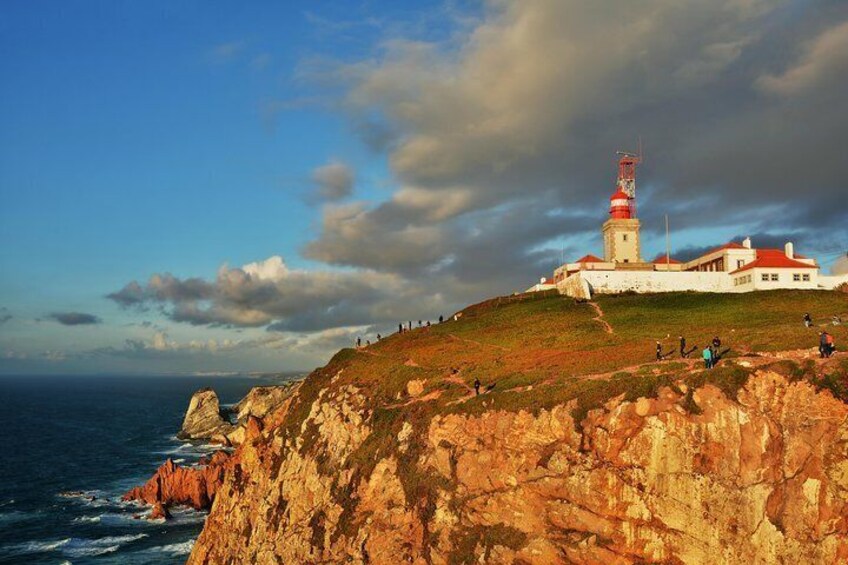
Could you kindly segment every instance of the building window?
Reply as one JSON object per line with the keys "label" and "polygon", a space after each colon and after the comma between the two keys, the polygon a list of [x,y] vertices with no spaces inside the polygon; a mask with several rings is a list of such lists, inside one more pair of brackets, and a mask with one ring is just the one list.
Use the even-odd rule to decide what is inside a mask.
{"label": "building window", "polygon": [[744,266],[745,262],[744,260],[737,260],[736,263],[736,268],[738,269]]}
{"label": "building window", "polygon": [[764,273],[760,276],[762,277],[762,281],[766,281],[766,283],[769,279],[769,275],[766,273]]}
{"label": "building window", "polygon": [[623,241],[628,241],[628,234],[623,234]]}
{"label": "building window", "polygon": [[777,273],[773,273],[772,275],[771,273],[771,281],[777,281],[779,280],[779,276]]}
{"label": "building window", "polygon": [[809,282],[810,280],[810,275],[808,274],[803,274],[803,281]]}
{"label": "building window", "polygon": [[793,281],[798,282],[802,281],[801,280],[801,275],[797,273],[793,274]]}

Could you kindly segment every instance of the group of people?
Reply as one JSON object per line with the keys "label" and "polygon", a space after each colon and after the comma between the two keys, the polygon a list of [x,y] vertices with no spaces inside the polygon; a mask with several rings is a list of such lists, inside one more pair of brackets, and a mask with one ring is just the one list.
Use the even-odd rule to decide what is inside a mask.
{"label": "group of people", "polygon": [[[805,326],[808,328],[812,327],[813,321],[811,316],[808,312],[805,313],[803,318]],[[838,326],[842,325],[842,321],[841,317],[837,315],[833,315],[831,318],[831,324],[834,326]]]}
{"label": "group of people", "polygon": [[[412,331],[413,327],[413,321],[410,320],[405,323],[402,322],[398,324],[398,333],[400,334],[408,331]],[[431,326],[431,320],[417,320],[417,328],[427,327]],[[359,349],[363,347],[363,340],[361,336],[356,337],[356,348]],[[444,316],[440,315],[438,319],[438,323],[444,323]],[[382,336],[378,333],[376,336],[376,341],[382,341]],[[371,342],[368,338],[365,341],[365,347],[370,346]],[[458,320],[458,316],[454,314],[454,320]]]}
{"label": "group of people", "polygon": [[[825,330],[819,331],[819,352],[821,358],[828,358],[832,356],[836,349],[834,339],[832,334]],[[813,325],[813,321],[811,316],[809,313],[805,313],[803,318],[805,326],[810,329]],[[831,324],[834,326],[842,326],[842,318],[836,314],[831,317]]]}
{"label": "group of people", "polygon": [[[716,335],[710,344],[702,350],[702,355],[705,364],[705,368],[709,369],[713,368],[721,357],[721,339]],[[688,358],[690,354],[698,349],[698,345],[694,345],[691,349],[687,349],[687,343],[685,337],[681,335],[679,338],[679,353],[681,358]],[[663,361],[671,351],[667,354],[663,353],[663,347],[661,341],[656,340],[656,357],[657,361]]]}

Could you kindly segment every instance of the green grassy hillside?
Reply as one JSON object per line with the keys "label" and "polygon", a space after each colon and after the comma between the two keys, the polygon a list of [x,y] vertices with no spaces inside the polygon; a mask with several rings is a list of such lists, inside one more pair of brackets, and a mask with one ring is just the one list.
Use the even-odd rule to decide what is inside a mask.
{"label": "green grassy hillside", "polygon": [[[605,396],[616,391],[645,391],[673,377],[702,378],[698,351],[689,362],[680,359],[677,350],[678,336],[684,334],[690,347],[706,345],[717,334],[727,352],[721,366],[711,372],[711,380],[736,379],[751,372],[731,361],[744,355],[748,359],[761,353],[816,348],[820,328],[826,328],[835,336],[837,345],[848,344],[848,326],[829,326],[832,314],[848,319],[848,295],[836,292],[810,291],[775,291],[744,294],[671,293],[667,294],[600,296],[592,305],[550,293],[527,294],[490,300],[460,311],[458,319],[392,336],[361,350],[342,350],[327,369],[345,367],[341,381],[368,387],[379,405],[391,409],[406,401],[406,385],[411,380],[423,380],[427,404],[449,410],[472,410],[484,404],[509,408],[538,408],[570,398]],[[478,398],[468,398],[474,378],[495,389]],[[660,339],[666,352],[675,351],[663,362],[655,363],[655,341]],[[812,315],[816,326],[807,329],[802,322],[805,311]],[[840,356],[825,365],[838,373]],[[803,355],[796,355],[793,363],[803,370]],[[607,390],[602,395],[592,392],[597,386]]]}

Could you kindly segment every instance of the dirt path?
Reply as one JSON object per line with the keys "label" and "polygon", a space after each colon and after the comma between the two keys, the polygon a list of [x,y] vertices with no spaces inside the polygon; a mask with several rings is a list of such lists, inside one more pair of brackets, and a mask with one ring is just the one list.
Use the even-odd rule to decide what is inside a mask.
{"label": "dirt path", "polygon": [[610,334],[614,333],[612,326],[603,318],[604,313],[599,305],[595,302],[588,302],[588,304],[594,309],[597,314],[597,316],[593,318],[593,320],[599,322],[603,327],[606,333]]}

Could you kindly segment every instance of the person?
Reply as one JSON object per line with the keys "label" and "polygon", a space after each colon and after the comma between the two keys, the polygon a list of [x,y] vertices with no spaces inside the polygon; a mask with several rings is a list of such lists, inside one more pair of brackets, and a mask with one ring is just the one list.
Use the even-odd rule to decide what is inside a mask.
{"label": "person", "polygon": [[685,358],[689,356],[688,355],[686,351],[686,342],[685,337],[681,335],[679,338],[680,342],[680,354],[681,358]]}
{"label": "person", "polygon": [[718,336],[715,336],[712,341],[712,355],[711,357],[712,361],[713,366],[720,356],[721,341]]}
{"label": "person", "polygon": [[403,326],[400,322],[398,328],[399,326],[398,332],[399,334],[403,333]]}
{"label": "person", "polygon": [[820,331],[820,338],[819,349],[821,358],[825,358],[827,353],[827,338],[828,334],[824,331]]}
{"label": "person", "polygon": [[412,331],[412,321],[408,321],[408,330]]}
{"label": "person", "polygon": [[808,328],[812,326],[812,321],[811,317],[809,313],[805,313],[804,318],[804,322],[806,327]]}
{"label": "person", "polygon": [[663,360],[662,347],[661,341],[657,341],[656,344],[656,360],[659,361]]}
{"label": "person", "polygon": [[477,396],[479,396],[481,383],[479,379],[480,378],[475,378],[474,384],[474,388]]}
{"label": "person", "polygon": [[832,335],[826,332],[826,357],[831,357],[835,349],[834,340]]}
{"label": "person", "polygon": [[422,327],[422,320],[418,320],[418,326],[419,328]]}
{"label": "person", "polygon": [[426,326],[427,327],[429,328],[431,326],[431,322],[428,320],[427,319]]}
{"label": "person", "polygon": [[443,323],[444,320],[443,315],[440,315],[439,318],[439,322],[440,324]]}
{"label": "person", "polygon": [[376,337],[378,342],[381,341],[381,334],[378,333]]}
{"label": "person", "polygon": [[702,355],[704,360],[705,368],[710,370],[713,366],[713,362],[712,349],[708,346],[703,349]]}
{"label": "person", "polygon": [[356,343],[356,347],[359,348],[361,347],[361,337],[357,337]]}
{"label": "person", "polygon": [[370,340],[366,340],[366,346],[370,346],[371,344]]}

